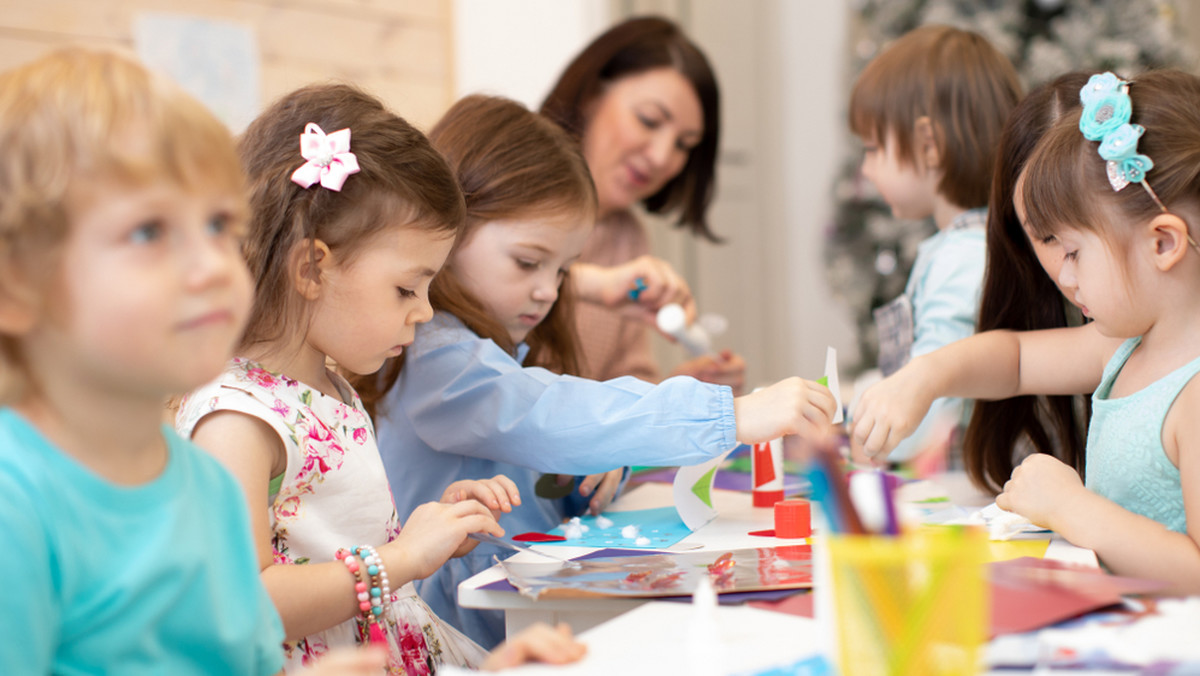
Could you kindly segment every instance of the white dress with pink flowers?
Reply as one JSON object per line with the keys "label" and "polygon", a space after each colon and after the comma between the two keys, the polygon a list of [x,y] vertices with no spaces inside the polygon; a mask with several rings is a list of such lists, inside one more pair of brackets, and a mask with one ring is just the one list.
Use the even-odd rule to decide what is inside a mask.
{"label": "white dress with pink flowers", "polygon": [[[286,471],[273,482],[268,504],[275,564],[300,564],[332,562],[337,549],[360,545],[379,546],[397,537],[400,526],[370,420],[352,386],[333,372],[330,376],[344,397],[331,397],[284,375],[273,373],[248,360],[234,358],[219,378],[189,395],[184,401],[177,416],[178,431],[188,438],[201,418],[216,411],[237,411],[262,420],[278,432],[287,452]],[[420,675],[434,673],[441,663],[475,667],[486,655],[480,647],[434,615],[408,583],[393,592],[389,624],[390,674]],[[366,626],[353,619],[284,646],[289,672],[334,648],[367,642]]]}

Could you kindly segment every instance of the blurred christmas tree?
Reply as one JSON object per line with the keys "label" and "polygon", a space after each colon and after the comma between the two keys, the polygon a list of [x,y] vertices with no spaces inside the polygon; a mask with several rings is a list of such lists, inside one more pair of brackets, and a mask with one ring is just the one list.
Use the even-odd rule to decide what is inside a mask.
{"label": "blurred christmas tree", "polygon": [[[1070,70],[1111,71],[1127,77],[1151,68],[1170,67],[1193,68],[1196,57],[1185,41],[1176,3],[1160,0],[856,0],[853,7],[858,16],[851,33],[851,72],[854,76],[893,39],[918,26],[935,22],[980,32],[1012,60],[1027,90]],[[826,243],[826,273],[835,295],[853,309],[857,323],[861,361],[857,366],[859,371],[875,367],[878,347],[871,310],[902,294],[919,243],[935,231],[932,221],[896,221],[870,184],[857,174],[862,150],[852,145],[833,194],[838,204]]]}

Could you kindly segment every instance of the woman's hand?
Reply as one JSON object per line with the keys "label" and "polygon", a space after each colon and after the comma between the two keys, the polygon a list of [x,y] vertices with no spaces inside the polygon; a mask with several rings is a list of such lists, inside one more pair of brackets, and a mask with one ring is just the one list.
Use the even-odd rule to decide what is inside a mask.
{"label": "woman's hand", "polygon": [[[573,264],[570,273],[577,293],[581,299],[621,310],[623,314],[635,317],[655,327],[657,312],[661,307],[670,303],[677,303],[684,308],[688,323],[695,319],[696,312],[695,303],[688,284],[665,260],[649,255],[644,255],[620,265],[609,267],[583,263]],[[635,294],[629,293],[640,288]]]}
{"label": "woman's hand", "polygon": [[705,382],[721,385],[726,385],[732,388],[734,396],[740,396],[744,390],[746,365],[743,358],[730,350],[723,350],[719,355],[699,357],[680,364],[671,375],[683,375],[690,376]]}

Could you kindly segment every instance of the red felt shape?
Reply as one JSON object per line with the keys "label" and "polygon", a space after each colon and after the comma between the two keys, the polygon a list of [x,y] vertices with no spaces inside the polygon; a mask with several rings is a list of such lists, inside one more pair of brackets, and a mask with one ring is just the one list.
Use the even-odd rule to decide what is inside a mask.
{"label": "red felt shape", "polygon": [[511,537],[513,540],[523,542],[562,542],[567,539],[563,536],[539,532],[528,532]]}

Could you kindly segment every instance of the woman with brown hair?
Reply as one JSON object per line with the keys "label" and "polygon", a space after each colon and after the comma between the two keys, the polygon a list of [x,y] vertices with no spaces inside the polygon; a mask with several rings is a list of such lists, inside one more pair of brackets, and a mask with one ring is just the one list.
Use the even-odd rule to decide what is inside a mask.
{"label": "woman with brown hair", "polygon": [[[670,20],[643,16],[620,23],[596,38],[567,66],[540,109],[579,140],[597,190],[599,219],[573,274],[581,283],[593,269],[624,265],[654,269],[667,288],[647,288],[635,306],[656,308],[674,293],[691,300],[685,282],[662,261],[649,255],[647,232],[634,210],[640,202],[649,213],[679,216],[676,224],[709,241],[718,242],[706,215],[715,191],[715,167],[720,128],[718,87],[711,65],[697,46]],[[655,383],[663,377],[652,356],[645,321],[649,313],[584,300],[577,309],[584,375],[601,380],[629,374]],[[746,366],[741,357],[728,351],[717,357],[701,357],[681,364],[672,375],[688,375],[741,390]]]}

